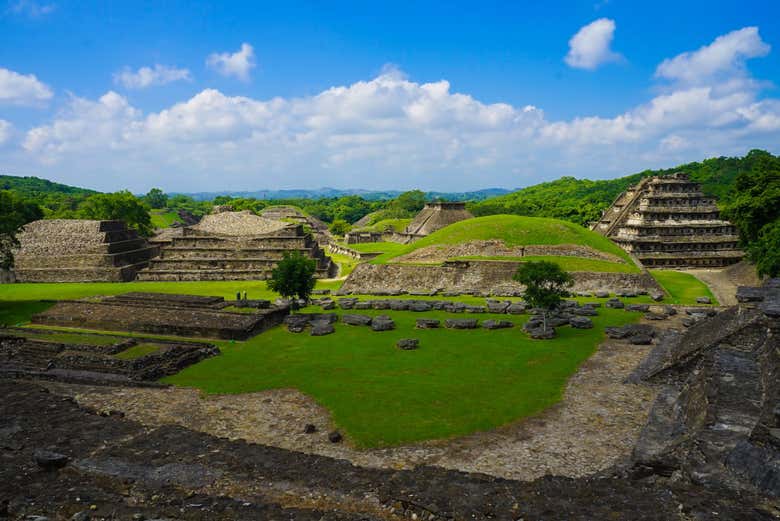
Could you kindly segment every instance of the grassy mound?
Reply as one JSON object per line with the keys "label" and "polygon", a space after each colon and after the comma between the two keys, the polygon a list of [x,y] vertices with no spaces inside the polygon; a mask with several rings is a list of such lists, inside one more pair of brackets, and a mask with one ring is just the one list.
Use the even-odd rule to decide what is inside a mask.
{"label": "grassy mound", "polygon": [[397,232],[403,232],[406,227],[411,223],[412,219],[410,218],[395,218],[391,219],[383,219],[368,226],[357,228],[358,231],[365,231],[382,232],[389,228]]}
{"label": "grassy mound", "polygon": [[494,215],[460,221],[444,228],[420,240],[378,257],[375,262],[386,262],[420,249],[432,246],[444,246],[483,240],[501,240],[507,247],[537,245],[573,245],[586,246],[598,251],[614,255],[624,260],[631,271],[636,271],[633,263],[624,251],[605,237],[576,224],[556,219],[505,215]]}
{"label": "grassy mound", "polygon": [[668,302],[674,304],[696,304],[696,297],[709,297],[714,305],[719,303],[707,285],[691,274],[677,271],[655,270],[651,270],[650,273],[669,293],[671,298]]}

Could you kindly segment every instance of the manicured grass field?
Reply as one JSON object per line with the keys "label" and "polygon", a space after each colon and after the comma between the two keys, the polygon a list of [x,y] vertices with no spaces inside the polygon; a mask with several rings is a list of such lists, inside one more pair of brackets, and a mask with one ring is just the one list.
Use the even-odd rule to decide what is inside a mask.
{"label": "manicured grass field", "polygon": [[152,228],[159,229],[167,228],[176,222],[180,222],[181,220],[177,212],[160,210],[152,210],[150,213]]}
{"label": "manicured grass field", "polygon": [[402,232],[411,223],[412,219],[410,218],[396,218],[394,219],[384,219],[366,227],[358,228],[362,231],[369,231],[382,232],[389,227],[398,232]]}
{"label": "manicured grass field", "polygon": [[344,246],[363,253],[373,253],[378,252],[390,255],[394,255],[404,249],[407,245],[391,242],[378,242],[376,243],[344,244]]}
{"label": "manicured grass field", "polygon": [[713,304],[718,304],[717,300],[710,290],[708,286],[694,276],[688,273],[676,271],[658,270],[650,270],[651,275],[669,292],[671,298],[666,300],[668,303],[688,305],[695,305],[697,297],[705,296],[710,298]]}
{"label": "manicured grass field", "polygon": [[[310,396],[330,411],[336,424],[359,447],[382,447],[456,436],[491,429],[539,412],[560,400],[566,381],[582,362],[589,357],[602,339],[604,326],[622,324],[636,320],[638,313],[601,309],[592,330],[577,330],[567,327],[558,328],[559,337],[551,341],[533,341],[519,327],[528,316],[484,315],[454,315],[442,312],[417,313],[365,310],[358,313],[391,315],[396,322],[396,331],[374,332],[367,327],[336,324],[336,334],[322,337],[290,333],[285,328],[277,327],[247,342],[230,345],[221,344],[223,354],[190,367],[164,381],[180,386],[195,387],[207,393],[242,393],[282,388],[295,388]],[[414,330],[414,320],[421,317],[445,318],[512,319],[519,326],[506,330]],[[420,339],[420,350],[402,351],[394,347],[398,338]]]}
{"label": "manicured grass field", "polygon": [[615,255],[630,265],[634,264],[623,250],[605,237],[576,224],[556,219],[517,216],[513,215],[495,215],[470,219],[455,223],[435,232],[424,238],[381,256],[372,262],[391,262],[394,258],[428,246],[457,244],[479,240],[501,240],[508,246],[569,244],[587,246],[597,250]]}
{"label": "manicured grass field", "polygon": [[154,344],[142,343],[134,346],[113,356],[116,358],[124,360],[133,360],[147,355],[159,350],[161,346]]}

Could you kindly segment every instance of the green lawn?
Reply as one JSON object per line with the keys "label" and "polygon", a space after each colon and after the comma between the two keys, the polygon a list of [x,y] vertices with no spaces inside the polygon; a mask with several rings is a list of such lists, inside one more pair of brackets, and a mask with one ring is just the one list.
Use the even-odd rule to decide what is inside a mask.
{"label": "green lawn", "polygon": [[124,360],[133,360],[147,355],[159,350],[161,346],[156,344],[141,343],[127,349],[113,356],[116,358]]}
{"label": "green lawn", "polygon": [[405,248],[407,245],[393,242],[377,242],[374,243],[344,244],[344,246],[362,253],[374,253],[395,254]]}
{"label": "green lawn", "polygon": [[407,226],[411,223],[412,219],[410,218],[394,218],[392,219],[384,219],[365,227],[354,229],[357,231],[367,231],[382,232],[389,227],[390,228],[397,232],[403,232]]}
{"label": "green lawn", "polygon": [[704,296],[708,297],[712,300],[713,304],[719,303],[707,285],[694,276],[688,273],[676,271],[660,270],[650,270],[651,275],[668,291],[671,297],[664,301],[673,304],[692,305],[696,305],[696,298]]}
{"label": "green lawn", "polygon": [[349,275],[354,269],[358,262],[357,260],[353,258],[346,255],[334,253],[328,253],[327,255],[335,262],[339,265],[339,277],[345,277]]}
{"label": "green lawn", "polygon": [[[395,331],[375,332],[366,327],[337,324],[335,334],[322,337],[291,333],[279,326],[247,342],[221,346],[223,354],[190,367],[164,381],[175,385],[198,388],[209,394],[242,393],[281,388],[295,388],[310,396],[331,412],[334,422],[358,447],[383,447],[468,434],[491,429],[539,412],[560,400],[565,383],[578,366],[591,355],[602,338],[605,325],[618,325],[636,320],[639,313],[601,309],[593,330],[558,329],[559,337],[552,341],[532,341],[518,328],[528,317],[482,314],[470,316],[483,320],[489,318],[511,319],[519,326],[508,330],[414,330],[415,318],[465,318],[471,315],[453,315],[442,312],[423,313],[362,310],[357,313],[391,315],[398,325]],[[397,339],[410,337],[420,339],[420,350],[402,351],[394,347]]]}
{"label": "green lawn", "polygon": [[633,264],[626,252],[605,237],[576,224],[556,219],[507,215],[493,215],[460,221],[439,230],[426,237],[374,259],[376,263],[391,262],[394,258],[428,246],[457,244],[480,240],[502,240],[508,247],[530,245],[560,245],[567,244],[587,246],[596,250],[612,254],[622,259],[629,264]]}
{"label": "green lawn", "polygon": [[174,222],[182,222],[177,212],[162,210],[152,210],[150,213],[152,228],[159,229],[169,228]]}

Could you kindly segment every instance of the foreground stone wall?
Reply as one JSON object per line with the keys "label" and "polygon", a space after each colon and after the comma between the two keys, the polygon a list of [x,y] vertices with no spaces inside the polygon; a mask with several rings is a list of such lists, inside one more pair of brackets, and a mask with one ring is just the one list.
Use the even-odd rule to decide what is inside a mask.
{"label": "foreground stone wall", "polygon": [[[343,284],[341,291],[359,294],[379,294],[392,291],[431,292],[436,290],[456,292],[470,292],[498,294],[507,294],[524,290],[523,286],[511,279],[520,263],[516,262],[484,261],[452,261],[444,264],[427,266],[396,264],[359,264]],[[572,272],[575,282],[572,291],[579,292],[608,291],[613,293],[624,290],[639,291],[664,291],[648,273],[616,273]]]}

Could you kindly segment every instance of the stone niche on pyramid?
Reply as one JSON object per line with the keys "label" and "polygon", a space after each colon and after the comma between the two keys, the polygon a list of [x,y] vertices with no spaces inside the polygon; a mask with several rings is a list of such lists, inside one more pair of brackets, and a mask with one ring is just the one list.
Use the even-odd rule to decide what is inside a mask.
{"label": "stone niche on pyramid", "polygon": [[252,280],[261,280],[270,278],[272,272],[286,252],[298,251],[315,260],[317,264],[316,276],[321,279],[335,276],[337,267],[319,246],[311,234],[305,232],[303,225],[264,218],[247,210],[238,212],[220,207],[213,213],[204,217],[198,224],[179,229],[176,235],[162,236],[159,241],[161,255],[152,261],[148,268],[139,273],[138,279],[146,281]]}
{"label": "stone niche on pyramid", "polygon": [[111,221],[55,219],[34,221],[26,225],[18,236],[19,246],[14,255],[15,264],[14,268],[17,282],[116,282],[133,280],[139,270],[147,266],[150,259],[158,254],[158,248],[151,245],[134,230],[128,229],[124,221]]}
{"label": "stone niche on pyramid", "polygon": [[678,173],[670,175],[646,178],[622,193],[591,228],[611,239],[649,268],[669,268],[722,267],[738,262],[745,255],[738,247],[739,238],[736,229],[731,223],[720,218],[715,198],[702,193],[700,184],[690,180],[686,174]]}

